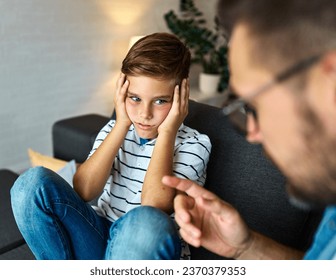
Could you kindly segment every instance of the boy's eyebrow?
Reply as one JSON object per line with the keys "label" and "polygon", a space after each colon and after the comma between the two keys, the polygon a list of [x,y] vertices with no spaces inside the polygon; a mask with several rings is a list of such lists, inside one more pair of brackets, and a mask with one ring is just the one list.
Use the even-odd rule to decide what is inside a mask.
{"label": "boy's eyebrow", "polygon": [[[174,96],[172,95],[157,95],[159,96],[154,96],[153,99],[164,98],[171,98]],[[131,95],[138,96],[140,95],[129,91],[127,91],[127,95]]]}
{"label": "boy's eyebrow", "polygon": [[172,95],[162,95],[160,96],[155,96],[153,97],[157,99],[160,98],[172,98]]}
{"label": "boy's eyebrow", "polygon": [[132,92],[131,93],[128,89],[127,94],[136,95],[138,94]]}

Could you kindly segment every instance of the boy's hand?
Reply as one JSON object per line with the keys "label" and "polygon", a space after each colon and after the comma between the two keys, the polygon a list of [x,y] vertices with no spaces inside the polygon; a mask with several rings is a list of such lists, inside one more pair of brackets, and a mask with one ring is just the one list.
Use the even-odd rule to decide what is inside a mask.
{"label": "boy's hand", "polygon": [[114,101],[116,114],[116,118],[117,124],[123,125],[129,127],[132,123],[126,111],[126,107],[125,104],[127,96],[127,90],[129,85],[129,81],[126,79],[126,75],[122,73],[121,72],[117,82],[117,87],[116,92],[114,97]]}
{"label": "boy's hand", "polygon": [[175,87],[173,97],[173,104],[166,118],[159,127],[158,130],[159,136],[161,132],[166,132],[171,135],[175,135],[178,129],[183,122],[188,113],[188,105],[190,88],[188,79],[184,79],[182,82],[181,89],[177,84]]}

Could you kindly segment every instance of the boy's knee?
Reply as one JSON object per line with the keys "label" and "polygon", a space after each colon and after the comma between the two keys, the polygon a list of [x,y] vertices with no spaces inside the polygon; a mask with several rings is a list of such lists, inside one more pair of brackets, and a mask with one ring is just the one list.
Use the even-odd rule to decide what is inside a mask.
{"label": "boy's knee", "polygon": [[161,210],[150,206],[140,206],[130,211],[121,218],[120,217],[121,221],[117,222],[120,223],[118,227],[124,231],[133,235],[134,231],[135,232],[147,235],[163,235],[167,234],[172,235],[176,234],[177,232],[175,225],[171,217]]}
{"label": "boy's knee", "polygon": [[24,208],[25,203],[32,203],[39,189],[46,185],[49,177],[53,176],[53,171],[43,167],[39,166],[39,167],[30,168],[18,177],[14,183],[10,191],[12,206],[18,208]]}
{"label": "boy's knee", "polygon": [[140,206],[130,211],[118,220],[112,225],[110,233],[113,241],[109,250],[106,256],[109,259],[172,259],[179,258],[181,247],[180,241],[176,227],[171,217],[164,212],[156,208],[148,206]]}
{"label": "boy's knee", "polygon": [[55,172],[49,169],[42,166],[38,166],[30,168],[27,171],[22,174],[19,178],[27,179],[35,182],[38,181],[39,181],[44,178],[52,176]]}

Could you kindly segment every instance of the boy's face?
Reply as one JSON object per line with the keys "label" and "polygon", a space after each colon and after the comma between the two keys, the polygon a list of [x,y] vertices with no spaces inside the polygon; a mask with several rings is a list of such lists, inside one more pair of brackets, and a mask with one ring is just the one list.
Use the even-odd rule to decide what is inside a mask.
{"label": "boy's face", "polygon": [[136,130],[139,137],[147,139],[152,139],[157,137],[158,133],[158,128],[168,115],[173,103],[173,95],[175,84],[173,80],[159,80],[144,76],[128,76],[129,85],[126,100],[126,111]]}

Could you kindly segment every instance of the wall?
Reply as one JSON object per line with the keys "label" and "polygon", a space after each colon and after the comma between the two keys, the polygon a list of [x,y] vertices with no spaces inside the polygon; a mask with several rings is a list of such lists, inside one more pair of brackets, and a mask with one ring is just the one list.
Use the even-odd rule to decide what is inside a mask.
{"label": "wall", "polygon": [[[162,15],[171,9],[178,10],[178,0],[50,0],[0,0],[1,19],[0,24],[0,86],[0,168],[8,168],[20,172],[30,166],[26,149],[30,147],[43,154],[52,155],[51,126],[58,119],[89,113],[97,113],[109,116],[113,109],[113,94],[116,74],[127,50],[130,37],[134,35],[142,35],[160,31],[168,31]],[[208,1],[196,0],[195,4],[207,14],[213,16],[216,0]]]}

